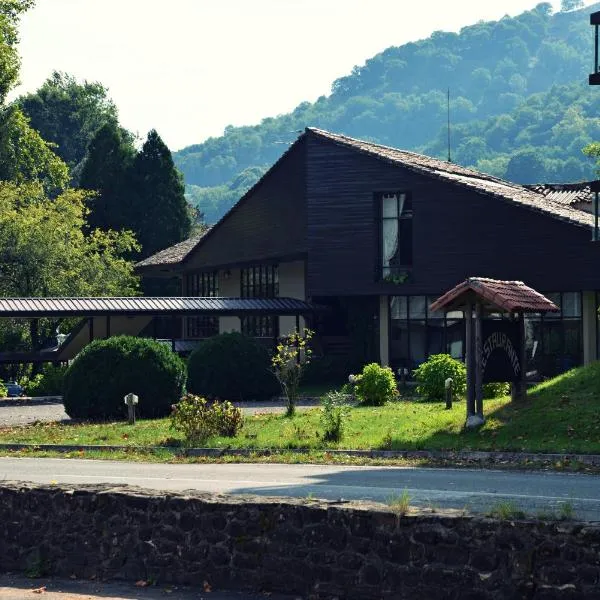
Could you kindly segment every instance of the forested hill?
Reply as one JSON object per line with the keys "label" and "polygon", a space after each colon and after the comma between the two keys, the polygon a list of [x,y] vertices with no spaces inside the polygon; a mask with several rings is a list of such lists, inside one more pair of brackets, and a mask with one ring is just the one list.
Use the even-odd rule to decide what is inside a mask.
{"label": "forested hill", "polygon": [[227,127],[223,136],[180,150],[174,158],[185,176],[189,199],[203,211],[208,222],[214,222],[255,182],[307,125],[445,158],[447,154],[446,105],[448,87],[451,93],[452,137],[452,159],[458,163],[523,183],[573,181],[594,177],[592,161],[580,152],[587,143],[600,140],[600,89],[588,87],[587,80],[593,58],[593,31],[589,23],[589,13],[600,9],[600,3],[577,11],[553,13],[551,4],[545,3],[514,18],[507,17],[495,22],[482,22],[464,28],[458,33],[434,32],[428,39],[389,48],[334,82],[329,96],[300,104],[292,113],[265,119],[257,126]]}

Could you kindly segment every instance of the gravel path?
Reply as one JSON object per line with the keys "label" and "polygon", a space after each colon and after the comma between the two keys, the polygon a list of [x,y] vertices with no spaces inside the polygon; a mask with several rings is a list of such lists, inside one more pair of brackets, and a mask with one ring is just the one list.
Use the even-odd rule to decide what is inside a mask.
{"label": "gravel path", "polygon": [[[35,422],[70,421],[69,416],[65,413],[61,400],[53,399],[35,398],[30,400],[10,400],[0,401],[0,427],[25,425]],[[242,408],[244,414],[269,413],[282,413],[285,409],[284,401],[278,400],[270,402],[241,402],[236,404]],[[298,409],[307,409],[318,405],[318,400],[305,399],[298,403]]]}
{"label": "gravel path", "polygon": [[30,579],[22,576],[6,574],[0,576],[0,600],[17,600],[41,598],[45,600],[90,600],[94,599],[113,600],[161,600],[167,598],[174,600],[264,600],[268,599],[273,600],[294,600],[294,597],[287,596],[256,594],[237,592],[228,592],[197,589],[179,586],[160,585],[145,587],[141,587],[134,582],[101,582],[81,580],[68,580],[53,578]]}

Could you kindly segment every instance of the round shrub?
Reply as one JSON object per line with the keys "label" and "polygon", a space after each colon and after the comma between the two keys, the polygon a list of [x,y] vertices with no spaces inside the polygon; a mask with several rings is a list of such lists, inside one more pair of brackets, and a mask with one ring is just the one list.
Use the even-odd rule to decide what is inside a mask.
{"label": "round shrub", "polygon": [[353,376],[354,392],[362,404],[366,405],[379,406],[384,405],[386,401],[394,400],[398,395],[397,384],[393,373],[390,367],[382,367],[376,363],[365,365],[361,374],[357,376]]}
{"label": "round shrub", "polygon": [[492,399],[501,397],[509,395],[511,391],[510,383],[504,382],[499,382],[495,383],[488,383],[483,385],[483,399]]}
{"label": "round shrub", "polygon": [[445,396],[445,382],[447,378],[453,378],[453,387],[455,396],[463,396],[466,390],[466,367],[462,362],[453,358],[447,354],[439,354],[431,356],[414,371],[414,375],[418,384],[416,390],[419,395],[431,400],[443,400]]}
{"label": "round shrub", "polygon": [[271,369],[270,357],[266,349],[252,338],[235,332],[221,334],[205,340],[193,351],[188,360],[188,391],[211,399],[238,400],[267,400],[280,393],[280,387]]}
{"label": "round shrub", "polygon": [[139,396],[139,403],[136,408],[137,414],[143,418],[163,417],[169,415],[171,408],[182,396],[185,383],[185,363],[164,344],[153,340],[127,336],[117,336],[104,340],[95,340],[84,348],[67,370],[64,381],[64,405],[67,413],[71,418],[94,419],[126,419],[127,409],[123,397],[130,392]]}

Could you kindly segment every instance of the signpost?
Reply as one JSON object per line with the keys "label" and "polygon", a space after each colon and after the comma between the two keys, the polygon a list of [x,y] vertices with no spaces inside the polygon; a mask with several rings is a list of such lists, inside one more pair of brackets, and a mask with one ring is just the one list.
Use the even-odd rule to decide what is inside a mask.
{"label": "signpost", "polygon": [[131,426],[135,424],[135,407],[138,403],[138,396],[132,393],[128,393],[128,394],[124,396],[124,402],[128,408],[128,422]]}

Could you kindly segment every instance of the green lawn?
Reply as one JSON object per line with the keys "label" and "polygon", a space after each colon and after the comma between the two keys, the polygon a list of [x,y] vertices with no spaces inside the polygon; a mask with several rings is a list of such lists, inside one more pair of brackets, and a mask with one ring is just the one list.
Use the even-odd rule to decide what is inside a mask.
{"label": "green lawn", "polygon": [[[343,440],[338,444],[323,444],[319,408],[299,413],[292,420],[281,415],[263,414],[246,417],[242,431],[236,438],[213,438],[205,445],[213,447],[249,448],[308,448],[313,450],[332,448],[357,449],[438,449],[458,450],[466,449],[556,452],[600,453],[600,363],[574,370],[530,390],[527,403],[513,406],[507,398],[485,401],[486,424],[478,431],[464,432],[465,402],[457,402],[450,411],[444,409],[444,404],[403,400],[380,407],[357,407],[352,409]],[[88,445],[175,446],[182,444],[181,436],[169,428],[169,419],[140,421],[134,427],[121,423],[68,425],[54,423],[0,429],[0,443],[48,443]]]}

